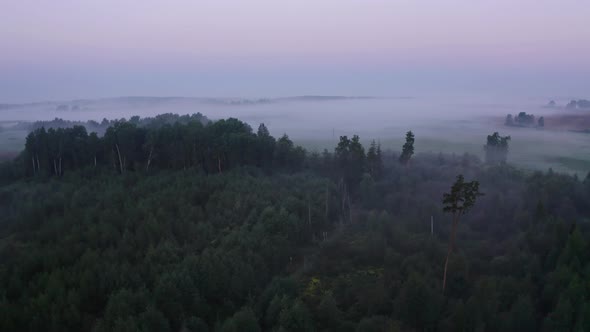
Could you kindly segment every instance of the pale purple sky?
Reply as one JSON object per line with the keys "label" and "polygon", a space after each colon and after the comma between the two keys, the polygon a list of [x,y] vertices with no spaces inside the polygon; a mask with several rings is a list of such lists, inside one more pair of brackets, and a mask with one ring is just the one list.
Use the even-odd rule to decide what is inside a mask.
{"label": "pale purple sky", "polygon": [[264,96],[314,94],[378,95],[418,95],[428,93],[520,93],[532,95],[590,95],[590,3],[586,0],[504,0],[486,1],[464,0],[427,1],[413,0],[322,0],[306,1],[256,0],[212,1],[99,0],[91,1],[69,0],[37,1],[29,0],[0,0],[0,102],[11,102],[132,95],[234,96]]}

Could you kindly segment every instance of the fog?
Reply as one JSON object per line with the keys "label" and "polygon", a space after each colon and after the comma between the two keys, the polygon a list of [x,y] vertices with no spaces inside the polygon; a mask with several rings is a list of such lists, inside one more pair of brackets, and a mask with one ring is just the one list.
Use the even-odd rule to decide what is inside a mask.
{"label": "fog", "polygon": [[[509,127],[503,125],[505,114],[531,113],[538,117],[562,113],[564,109],[549,109],[542,107],[549,100],[544,98],[497,98],[474,96],[434,97],[405,96],[384,98],[380,97],[307,97],[241,99],[237,98],[164,98],[132,97],[65,101],[3,106],[0,112],[0,119],[6,128],[19,121],[51,120],[55,118],[70,120],[93,120],[129,118],[134,115],[145,117],[165,113],[187,114],[200,112],[211,119],[235,117],[247,122],[255,129],[264,122],[275,137],[286,133],[297,143],[313,151],[334,148],[339,136],[358,134],[363,142],[368,143],[373,139],[380,142],[385,149],[399,151],[406,131],[411,130],[416,134],[416,152],[470,153],[483,158],[483,147],[487,135],[495,131],[512,137],[509,162],[529,168],[545,170],[550,167],[556,170],[585,175],[590,164],[590,138],[587,134],[561,130]],[[21,149],[24,142],[22,133],[12,135],[6,130],[0,137],[0,149]],[[567,99],[556,99],[559,106],[565,104]]]}
{"label": "fog", "polygon": [[[358,134],[364,142],[379,140],[385,148],[398,151],[406,130],[415,131],[417,152],[473,153],[481,157],[486,135],[498,131],[503,135],[512,135],[510,161],[528,168],[546,169],[550,166],[563,171],[586,173],[590,167],[587,134],[569,132],[570,128],[505,128],[502,121],[506,114],[531,113],[538,117],[562,111],[542,108],[551,98],[563,106],[570,98],[587,98],[590,57],[590,33],[586,23],[590,6],[580,1],[543,2],[502,0],[488,3],[462,0],[427,4],[378,0],[366,2],[354,1],[288,2],[262,0],[243,2],[190,2],[172,5],[166,2],[105,0],[100,2],[64,1],[41,2],[17,1],[4,5],[0,25],[0,74],[0,153],[14,155],[23,148],[26,132],[10,130],[10,125],[20,121],[52,120],[56,117],[69,120],[95,120],[152,116],[162,113],[201,113],[212,119],[235,117],[248,122],[254,129],[263,121],[275,136],[285,133],[310,150],[332,149],[339,136]],[[377,98],[280,98],[307,94],[373,96]],[[192,98],[116,98],[112,96],[184,96]],[[58,100],[54,102],[28,103],[43,100]],[[225,95],[248,99],[227,99]]]}

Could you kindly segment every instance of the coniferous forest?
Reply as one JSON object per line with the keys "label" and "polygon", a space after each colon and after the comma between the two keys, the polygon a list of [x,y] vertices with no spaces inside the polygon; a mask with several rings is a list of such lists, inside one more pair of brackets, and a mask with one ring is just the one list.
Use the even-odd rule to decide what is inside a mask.
{"label": "coniferous forest", "polygon": [[275,139],[263,123],[256,129],[235,118],[213,121],[200,114],[185,116],[167,114],[151,118],[102,122],[104,133],[89,133],[83,125],[52,127],[36,126],[27,138],[24,151],[15,159],[0,166],[0,331],[224,331],[590,331],[590,177],[518,169],[510,165],[509,137],[482,132],[483,161],[476,156],[424,153],[413,147],[420,137],[408,131],[405,145],[385,151],[377,141],[363,145],[359,136],[342,136],[333,149],[315,153],[296,145],[286,134]]}

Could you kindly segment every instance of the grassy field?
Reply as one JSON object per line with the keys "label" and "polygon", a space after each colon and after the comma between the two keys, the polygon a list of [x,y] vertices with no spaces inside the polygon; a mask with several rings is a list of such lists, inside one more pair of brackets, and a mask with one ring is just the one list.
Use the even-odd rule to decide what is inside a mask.
{"label": "grassy field", "polygon": [[[526,135],[519,133],[507,133],[513,135],[508,158],[509,163],[526,169],[546,171],[551,168],[555,171],[577,175],[583,179],[590,171],[590,135],[579,133],[567,133],[568,137],[575,138],[564,141],[551,137],[543,137],[543,133],[539,133],[539,136],[529,136],[530,132],[522,132]],[[475,155],[484,160],[484,153],[485,135],[474,135],[464,136],[459,139],[449,139],[449,135],[444,135],[440,138],[428,137],[421,137],[416,135],[415,153],[449,153],[460,154],[467,153]],[[335,140],[310,140],[300,139],[295,141],[310,150],[320,152],[326,149],[332,151],[336,144]],[[402,138],[381,138],[380,142],[384,150],[400,151],[404,142]],[[366,147],[370,142],[364,139],[363,143]]]}
{"label": "grassy field", "polygon": [[590,158],[583,159],[570,157],[548,157],[547,160],[548,163],[553,163],[561,165],[569,169],[583,172],[585,169],[586,171],[590,170]]}

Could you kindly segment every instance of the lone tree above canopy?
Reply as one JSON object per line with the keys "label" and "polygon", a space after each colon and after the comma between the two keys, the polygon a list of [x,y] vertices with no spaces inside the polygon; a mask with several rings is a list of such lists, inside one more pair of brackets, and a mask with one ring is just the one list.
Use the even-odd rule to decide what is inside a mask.
{"label": "lone tree above canopy", "polygon": [[413,147],[415,140],[414,135],[411,130],[406,133],[406,141],[404,145],[403,144],[402,152],[399,158],[400,163],[407,165],[411,158],[414,153],[414,145]]}
{"label": "lone tree above canopy", "polygon": [[486,155],[486,162],[491,164],[502,163],[506,162],[509,148],[508,142],[511,138],[510,136],[506,136],[502,137],[497,131],[492,134],[487,136],[487,142],[484,148]]}
{"label": "lone tree above canopy", "polygon": [[458,222],[460,217],[468,212],[475,204],[477,197],[482,196],[484,194],[479,192],[479,182],[477,181],[465,182],[463,175],[458,175],[456,182],[452,185],[450,193],[443,193],[443,211],[446,213],[451,213],[453,217],[453,220],[448,249],[448,251],[444,266],[443,285],[443,293],[446,287],[446,277],[449,258],[455,245],[455,238]]}

